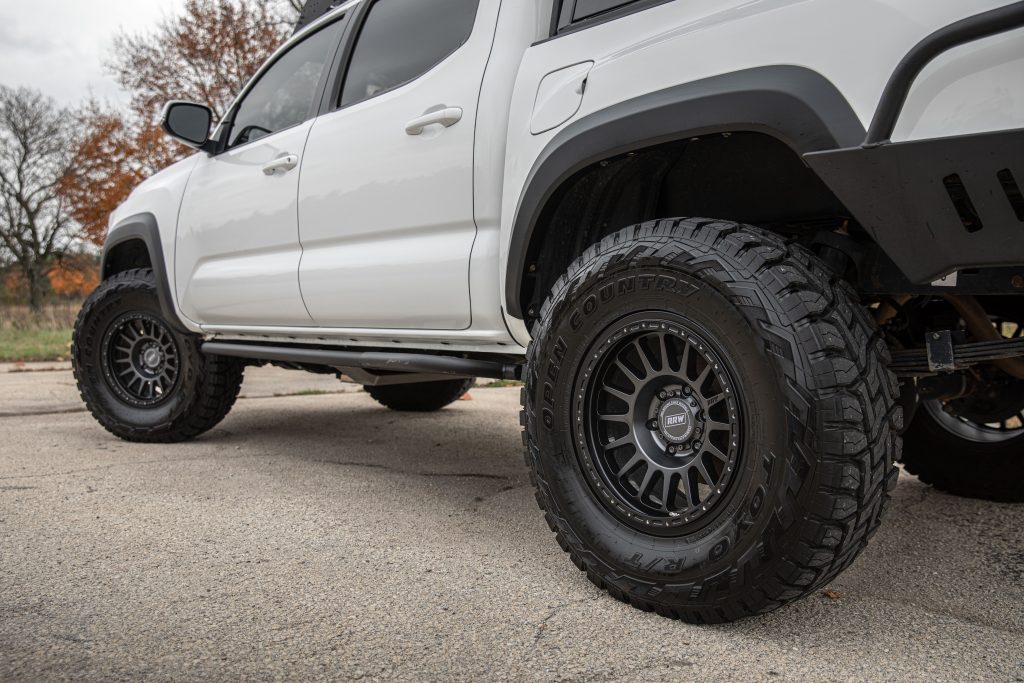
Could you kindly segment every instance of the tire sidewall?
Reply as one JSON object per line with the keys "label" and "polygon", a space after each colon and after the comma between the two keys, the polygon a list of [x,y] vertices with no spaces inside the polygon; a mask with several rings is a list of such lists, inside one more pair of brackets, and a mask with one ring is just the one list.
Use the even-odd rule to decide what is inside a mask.
{"label": "tire sidewall", "polygon": [[[545,495],[569,542],[591,562],[600,562],[608,576],[628,574],[641,582],[673,582],[656,588],[662,601],[674,590],[692,605],[691,585],[743,564],[753,573],[762,555],[758,550],[773,510],[781,505],[784,464],[778,460],[790,451],[785,415],[786,398],[781,391],[778,371],[763,351],[764,343],[755,333],[748,318],[730,302],[726,292],[685,269],[633,262],[577,277],[552,299],[551,326],[537,341],[536,366],[530,369],[535,435],[542,456],[536,464]],[[680,314],[708,333],[729,367],[740,397],[742,443],[739,462],[726,497],[719,502],[719,510],[701,527],[684,536],[666,537],[643,533],[616,519],[597,496],[580,463],[573,427],[574,386],[586,353],[597,335],[625,316],[647,310]],[[632,592],[644,592],[643,584],[626,587]]]}

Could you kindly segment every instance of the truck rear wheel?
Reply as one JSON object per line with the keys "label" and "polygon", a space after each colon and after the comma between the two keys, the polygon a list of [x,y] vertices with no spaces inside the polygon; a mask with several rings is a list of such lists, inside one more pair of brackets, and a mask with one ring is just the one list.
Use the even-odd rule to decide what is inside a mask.
{"label": "truck rear wheel", "polygon": [[405,384],[364,387],[373,399],[389,409],[405,412],[432,412],[440,410],[462,397],[474,385],[475,379],[456,379]]}
{"label": "truck rear wheel", "polygon": [[886,347],[856,296],[808,252],[758,228],[717,221],[692,219],[660,221],[626,228],[587,250],[555,284],[533,331],[523,394],[526,454],[540,505],[561,546],[596,585],[638,608],[697,623],[729,621],[774,609],[827,583],[855,559],[876,527],[896,478],[901,420],[896,379],[885,369]]}
{"label": "truck rear wheel", "polygon": [[134,269],[116,275],[102,283],[85,302],[76,322],[73,338],[72,358],[74,373],[81,395],[92,415],[111,433],[127,441],[172,443],[191,439],[211,429],[227,415],[235,402],[242,382],[244,367],[240,360],[202,355],[198,337],[178,333],[164,319],[158,300],[154,275],[150,269]]}
{"label": "truck rear wheel", "polygon": [[917,410],[904,437],[905,444],[902,459],[905,469],[936,488],[956,495],[1000,502],[1024,502],[1024,381],[1014,379],[994,369],[986,371],[987,385],[973,395],[944,404],[938,401],[925,401]]}

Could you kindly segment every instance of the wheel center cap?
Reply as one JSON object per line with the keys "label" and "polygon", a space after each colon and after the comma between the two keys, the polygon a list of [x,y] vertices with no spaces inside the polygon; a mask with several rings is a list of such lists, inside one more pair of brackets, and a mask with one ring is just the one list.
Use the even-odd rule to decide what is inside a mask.
{"label": "wheel center cap", "polygon": [[160,350],[154,347],[150,347],[144,351],[142,358],[143,363],[147,368],[152,369],[158,368],[162,361],[162,354]]}
{"label": "wheel center cap", "polygon": [[664,437],[670,442],[676,444],[686,442],[692,435],[696,425],[694,410],[684,399],[670,399],[663,404],[658,413],[659,428]]}

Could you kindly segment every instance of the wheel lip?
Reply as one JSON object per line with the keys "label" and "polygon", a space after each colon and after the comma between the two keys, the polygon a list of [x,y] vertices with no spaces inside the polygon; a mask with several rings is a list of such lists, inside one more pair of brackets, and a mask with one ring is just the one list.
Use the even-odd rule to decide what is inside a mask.
{"label": "wheel lip", "polygon": [[[592,493],[618,520],[634,529],[653,536],[674,538],[692,534],[713,524],[721,514],[731,509],[731,502],[740,487],[737,481],[744,466],[744,435],[748,428],[743,396],[735,379],[735,365],[721,350],[721,345],[705,326],[692,319],[664,309],[649,309],[625,314],[604,327],[582,356],[584,360],[574,377],[571,419],[576,460]],[[621,499],[607,481],[600,466],[595,466],[592,442],[583,413],[591,404],[592,386],[583,384],[597,371],[598,362],[603,355],[597,348],[607,344],[609,350],[638,330],[644,322],[655,323],[649,330],[683,331],[704,343],[732,391],[729,410],[735,411],[735,445],[730,452],[735,454],[720,483],[723,489],[710,508],[696,516],[668,518],[647,515]],[[631,325],[638,326],[633,330],[624,329]],[[622,332],[616,339],[616,332]]]}
{"label": "wheel lip", "polygon": [[978,444],[1001,444],[1024,436],[1024,427],[1006,431],[998,430],[984,425],[980,425],[972,421],[949,414],[942,409],[942,402],[938,400],[929,400],[921,402],[925,412],[944,430],[956,437]]}
{"label": "wheel lip", "polygon": [[[117,399],[125,405],[132,408],[149,409],[158,407],[169,401],[175,394],[182,381],[183,374],[180,365],[182,361],[181,348],[172,330],[161,318],[149,312],[137,310],[121,312],[105,327],[99,352],[99,363],[105,383]],[[111,347],[116,335],[129,323],[136,320],[142,320],[152,324],[167,337],[174,356],[177,360],[178,366],[172,374],[172,382],[165,392],[159,397],[152,399],[141,398],[135,395],[119,381],[113,367]]]}

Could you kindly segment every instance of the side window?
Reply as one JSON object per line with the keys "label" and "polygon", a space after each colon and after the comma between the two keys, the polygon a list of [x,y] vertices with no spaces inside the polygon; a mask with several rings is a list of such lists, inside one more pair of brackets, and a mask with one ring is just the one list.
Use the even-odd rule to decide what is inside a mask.
{"label": "side window", "polygon": [[369,10],[352,55],[340,101],[342,107],[365,100],[414,80],[431,69],[462,46],[471,35],[477,12],[479,0],[378,0]]}
{"label": "side window", "polygon": [[236,109],[230,135],[229,148],[250,142],[304,122],[315,115],[320,82],[331,61],[344,24],[342,19],[307,37],[278,59],[249,91]]}

